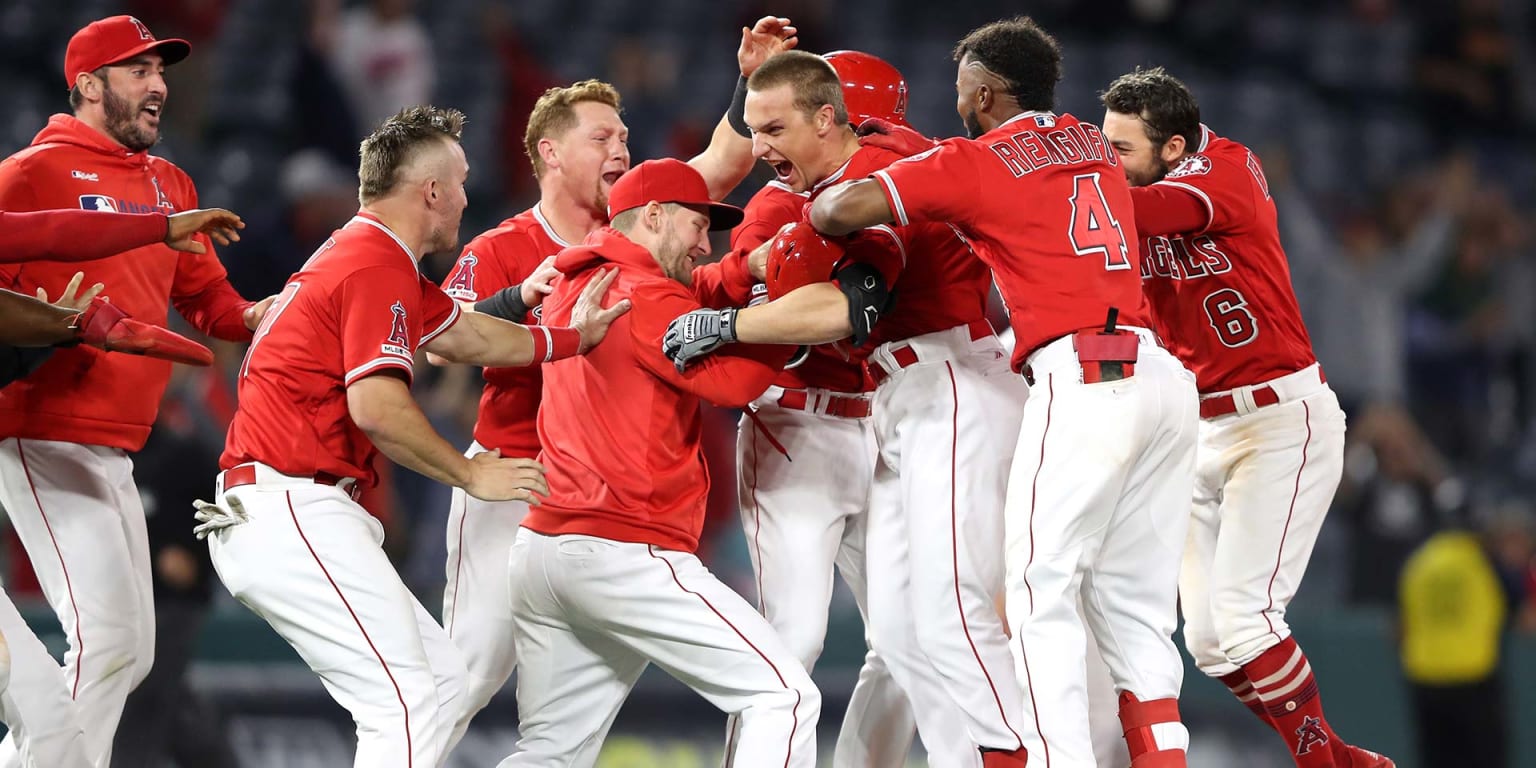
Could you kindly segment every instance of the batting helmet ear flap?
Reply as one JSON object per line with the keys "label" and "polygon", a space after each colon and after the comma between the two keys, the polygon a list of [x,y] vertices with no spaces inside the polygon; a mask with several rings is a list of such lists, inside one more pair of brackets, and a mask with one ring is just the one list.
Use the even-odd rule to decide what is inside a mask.
{"label": "batting helmet ear flap", "polygon": [[807,222],[801,221],[789,225],[779,231],[770,247],[765,268],[765,282],[770,300],[774,300],[804,285],[831,281],[834,274],[846,258],[845,248],[839,243],[817,232]]}

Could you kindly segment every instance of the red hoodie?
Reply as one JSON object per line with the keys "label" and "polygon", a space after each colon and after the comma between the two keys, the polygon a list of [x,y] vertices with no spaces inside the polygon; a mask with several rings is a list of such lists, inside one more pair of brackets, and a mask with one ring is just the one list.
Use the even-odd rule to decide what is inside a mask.
{"label": "red hoodie", "polygon": [[[168,361],[136,356],[110,354],[92,347],[82,346],[58,350],[35,374],[0,390],[0,436],[52,440],[138,450],[147,439],[172,367]],[[131,152],[71,115],[55,115],[28,147],[0,163],[0,211],[32,211],[67,208],[135,213],[172,213],[199,207],[191,178],[169,162],[144,152]],[[252,334],[245,328],[241,313],[250,305],[233,290],[211,244],[204,238],[207,254],[180,253],[161,243],[134,248],[99,260],[78,263],[38,262],[0,266],[0,286],[32,296],[40,286],[56,297],[76,270],[85,272],[85,283],[103,282],[110,300],[140,321],[164,325],[170,303],[196,328],[217,338],[247,342]]]}
{"label": "red hoodie", "polygon": [[614,323],[604,341],[587,354],[545,365],[538,429],[550,492],[543,504],[533,507],[522,526],[547,535],[582,534],[688,552],[696,550],[705,514],[709,482],[701,447],[701,399],[726,407],[742,407],[764,392],[792,353],[793,347],[734,344],[701,359],[680,375],[662,352],[662,338],[671,320],[701,306],[689,288],[665,276],[651,253],[615,230],[606,227],[590,235],[585,245],[562,250],[555,263],[564,276],[543,303],[546,324],[567,326],[575,299],[599,268],[618,267],[619,275],[609,290],[605,306],[629,297],[634,307]]}

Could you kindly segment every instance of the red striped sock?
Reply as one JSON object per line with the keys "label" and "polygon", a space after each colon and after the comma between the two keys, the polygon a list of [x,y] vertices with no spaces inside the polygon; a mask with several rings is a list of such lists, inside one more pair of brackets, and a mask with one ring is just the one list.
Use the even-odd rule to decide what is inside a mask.
{"label": "red striped sock", "polygon": [[1273,729],[1274,725],[1243,669],[1239,669],[1233,672],[1219,677],[1218,680],[1226,686],[1237,699],[1267,725]]}
{"label": "red striped sock", "polygon": [[1286,741],[1296,765],[1305,768],[1332,768],[1336,766],[1331,750],[1337,742],[1337,737],[1325,719],[1316,681],[1307,658],[1293,639],[1288,638],[1244,666],[1243,670],[1271,721],[1271,726]]}

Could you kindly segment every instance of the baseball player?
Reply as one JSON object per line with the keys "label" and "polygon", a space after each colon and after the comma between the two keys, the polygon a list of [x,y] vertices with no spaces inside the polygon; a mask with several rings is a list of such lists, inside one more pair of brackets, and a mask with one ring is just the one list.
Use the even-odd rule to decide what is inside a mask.
{"label": "baseball player", "polygon": [[1197,377],[1201,416],[1191,525],[1180,582],[1187,648],[1201,670],[1220,681],[1285,740],[1297,767],[1379,768],[1394,765],[1389,759],[1344,743],[1326,722],[1312,670],[1285,622],[1286,608],[1298,588],[1344,466],[1345,417],[1318,364],[1296,303],[1277,227],[1277,215],[1260,162],[1246,146],[1215,135],[1201,122],[1197,101],[1182,82],[1160,68],[1123,75],[1101,96],[1106,109],[1104,132],[1117,151],[1132,188],[1136,229],[1144,238],[1141,272],[1158,332]]}
{"label": "baseball player", "polygon": [[703,176],[679,160],[643,162],[620,178],[609,194],[613,225],[556,257],[563,277],[545,303],[545,322],[563,322],[570,316],[576,295],[609,268],[618,270],[613,292],[632,301],[634,311],[615,322],[609,341],[586,357],[547,366],[538,423],[550,493],[523,521],[511,555],[512,616],[518,660],[519,749],[500,766],[592,766],[617,711],[644,668],[653,661],[722,710],[740,716],[740,739],[733,766],[816,766],[815,733],[821,698],[805,670],[762,616],[709,572],[695,556],[709,484],[700,448],[700,401],[740,408],[762,394],[791,352],[785,347],[738,347],[682,374],[660,351],[669,320],[700,305],[690,291],[693,262],[709,253],[708,230],[727,228],[742,219],[741,209],[712,203]]}
{"label": "baseball player", "polygon": [[[223,243],[239,237],[232,230],[242,222],[228,211],[214,210],[185,212],[168,217],[163,214],[121,214],[65,210],[22,213],[0,211],[0,263],[22,263],[35,260],[89,261],[162,240],[174,248],[203,248],[190,235],[201,230]],[[93,764],[86,756],[84,735],[70,691],[59,667],[0,589],[0,719],[16,736],[20,759],[26,765],[84,768]],[[108,349],[107,328],[141,331],[156,341],[182,337],[152,326],[136,327],[131,320],[103,326],[107,316],[96,306],[91,323],[80,320],[104,287],[99,283],[78,294],[83,275],[77,271],[55,303],[50,304],[41,289],[38,299],[0,289],[0,380],[7,384],[25,375],[34,360],[40,365],[53,345],[87,342]],[[93,238],[79,238],[82,227],[91,229]],[[26,357],[40,350],[45,356]]]}
{"label": "baseball player", "polygon": [[[958,45],[957,108],[972,139],[952,139],[862,180],[839,185],[817,197],[810,217],[817,230],[837,236],[886,222],[949,221],[995,273],[1017,340],[1012,367],[1033,381],[1009,479],[1006,510],[1007,614],[1013,629],[1011,647],[1024,696],[1023,716],[1015,719],[1032,762],[1066,768],[1094,765],[1089,731],[1084,656],[1085,618],[1121,695],[1120,713],[1134,768],[1184,766],[1189,737],[1176,711],[1183,666],[1172,644],[1179,558],[1186,532],[1198,417],[1193,376],[1156,340],[1141,289],[1133,209],[1118,158],[1098,127],[1052,111],[1061,58],[1055,41],[1027,17],[989,23],[965,36]],[[1080,593],[1088,615],[1077,611]]]}
{"label": "baseball player", "polygon": [[[542,193],[538,203],[470,241],[441,287],[458,301],[475,302],[480,311],[517,322],[539,322],[539,306],[554,274],[550,259],[562,249],[578,243],[607,223],[607,199],[614,182],[629,169],[628,129],[620,118],[620,94],[607,82],[588,80],[544,92],[530,115],[524,143]],[[443,625],[464,654],[470,670],[469,697],[476,712],[505,684],[515,665],[508,609],[506,559],[527,506],[522,501],[483,501],[455,488],[448,517]],[[533,458],[540,449],[535,423],[540,398],[541,372],[538,367],[488,368],[473,439],[466,456],[495,448],[505,456]],[[724,197],[751,170],[750,146],[723,117],[708,150],[689,162],[705,176],[715,197]],[[737,61],[745,77],[772,52],[795,45],[795,29],[785,18],[765,17],[751,30],[744,30]],[[737,269],[731,290],[745,297],[753,282],[744,269]],[[706,269],[721,283],[719,266]]]}
{"label": "baseball player", "polygon": [[[835,563],[861,612],[867,617],[864,535],[875,455],[870,417],[870,383],[861,362],[827,346],[815,346],[797,366],[786,370],[740,421],[737,444],[738,502],[757,585],[759,609],[809,671],[823,649]],[[849,701],[833,756],[834,766],[885,766],[905,764],[915,727],[911,705],[876,650],[867,654]],[[905,125],[907,86],[901,73],[880,58],[857,51],[836,51],[821,56],[833,66],[850,123],[876,117]],[[780,228],[799,219],[810,188],[836,168],[815,168],[812,176],[770,180],[747,204],[744,222],[731,232],[731,254],[749,254],[772,239]],[[843,162],[845,130],[823,136],[831,164]],[[948,712],[949,729],[951,749],[964,750],[965,737],[959,718]],[[727,724],[727,763],[735,747],[736,722],[734,718]],[[755,99],[749,82],[748,103]]]}
{"label": "baseball player", "polygon": [[[716,327],[746,342],[808,344],[851,338],[852,362],[860,363],[872,348],[870,372],[879,386],[859,414],[874,413],[866,428],[821,426],[824,419],[768,409],[795,393],[771,390],[758,404],[759,430],[745,423],[741,443],[757,453],[743,482],[767,475],[766,488],[743,499],[749,540],[760,535],[752,517],[767,518],[780,539],[776,563],[760,564],[761,578],[774,569],[812,572],[774,578],[795,592],[764,590],[765,608],[775,600],[801,602],[809,591],[823,634],[831,567],[840,534],[851,540],[855,593],[868,573],[870,643],[909,696],[933,766],[1003,765],[1022,755],[1020,738],[1010,723],[1020,698],[995,600],[1002,583],[1001,514],[1006,473],[1026,386],[1008,370],[984,310],[991,279],[955,231],[940,223],[907,228],[880,227],[849,246],[848,264],[833,266],[842,253],[800,225],[777,233],[768,268],[769,303],[748,309],[702,310],[673,324],[684,344],[668,351],[682,364],[728,337],[696,331]],[[850,125],[835,65],[809,54],[787,53],[772,58],[749,81],[746,114],[758,154],[776,170],[780,182],[812,198],[840,179],[863,177],[901,158],[888,150],[862,146]],[[836,415],[838,391],[810,390],[804,399]],[[842,531],[845,517],[858,521],[868,503],[868,534]],[[829,520],[810,515],[807,498],[823,499],[835,516]],[[799,273],[789,261],[816,261],[821,271]],[[903,297],[896,308],[884,313],[892,289]],[[856,367],[847,384],[862,389],[862,371]],[[791,470],[803,481],[790,486],[778,477]],[[788,456],[771,454],[774,437],[784,444]],[[838,372],[836,352],[818,357]],[[791,271],[814,279],[801,288]],[[846,731],[870,726],[848,718]],[[820,652],[820,633],[809,650]]]}
{"label": "baseball player", "polygon": [[370,463],[378,451],[408,468],[482,498],[533,500],[546,489],[538,463],[529,458],[502,459],[494,449],[467,459],[435,433],[411,397],[412,359],[419,348],[453,361],[487,365],[530,365],[589,350],[627,304],[600,311],[595,304],[613,277],[598,276],[570,314],[572,328],[528,328],[461,309],[416,271],[419,255],[456,247],[468,165],[458,142],[463,116],[456,111],[414,106],[385,121],[360,147],[360,213],[328,239],[289,282],[258,332],[240,372],[239,405],[221,461],[215,504],[199,503],[200,533],[208,538],[213,565],[229,591],[287,639],[357,722],[357,768],[437,766],[446,758],[451,733],[473,714],[464,701],[465,666],[460,652],[405,587],[381,548],[383,528],[355,501],[362,487],[377,482]]}
{"label": "baseball player", "polygon": [[[154,625],[147,535],[128,453],[143,447],[171,372],[169,362],[108,354],[90,345],[56,350],[33,374],[0,390],[0,496],[69,642],[63,673],[79,708],[92,761],[109,764],[112,739],[127,694],[147,672],[152,662]],[[193,183],[178,167],[147,152],[157,141],[167,93],[162,70],[188,55],[189,45],[182,40],[157,40],[142,23],[130,16],[115,16],[88,24],[69,40],[64,64],[73,115],[55,115],[27,148],[0,162],[0,210],[23,211],[68,208],[126,213],[172,213],[199,205]],[[206,237],[198,235],[205,253],[179,251],[162,244],[145,245],[84,265],[87,281],[110,285],[113,306],[150,325],[164,326],[170,304],[197,329],[219,339],[247,341],[269,302],[254,304],[236,294]],[[0,267],[0,285],[30,295],[40,288],[55,296],[77,270],[71,265],[31,262]],[[0,749],[0,766],[16,766],[15,743],[10,738]]]}

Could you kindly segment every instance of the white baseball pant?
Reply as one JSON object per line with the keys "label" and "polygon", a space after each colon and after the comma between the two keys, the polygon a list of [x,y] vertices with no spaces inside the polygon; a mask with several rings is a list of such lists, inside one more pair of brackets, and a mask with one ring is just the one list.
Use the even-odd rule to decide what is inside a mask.
{"label": "white baseball pant", "polygon": [[[112,742],[127,696],[148,672],[153,661],[155,625],[146,521],[127,452],[118,449],[61,442],[12,438],[0,440],[0,500],[10,516],[44,592],[70,641],[63,668],[64,681],[75,700],[88,758],[96,765],[110,765]],[[0,749],[0,767],[15,768],[21,765],[14,738],[8,736]],[[48,694],[17,689],[13,695],[27,698]],[[25,677],[14,684],[29,684]]]}
{"label": "white baseball pant", "polygon": [[519,671],[517,684],[520,734],[516,752],[501,762],[500,767],[583,768],[594,765],[615,715],[644,668],[652,662],[740,721],[739,744],[733,768],[813,768],[816,764],[816,727],[822,699],[806,671],[760,614],[721,582],[693,554],[583,535],[546,536],[526,529],[520,531],[511,558],[510,583]]}
{"label": "white baseball pant", "polygon": [[[1088,638],[1095,638],[1118,691],[1129,691],[1142,701],[1178,698],[1184,665],[1170,638],[1176,626],[1177,576],[1187,530],[1198,417],[1194,377],[1144,329],[1126,328],[1141,336],[1134,375],[1118,381],[1085,384],[1070,335],[1042,346],[1026,360],[1035,380],[1025,410],[1009,484],[1007,508],[1007,614],[1014,627],[1012,649],[1024,695],[1022,729],[1030,760],[1048,768],[1092,768],[1095,764],[1090,734],[1085,649]],[[1160,749],[1187,749],[1188,735],[1181,724],[1157,725]],[[1077,612],[1080,597],[1087,615]]]}
{"label": "white baseball pant", "polygon": [[93,764],[86,756],[85,739],[76,708],[60,668],[25,622],[8,596],[0,589],[0,688],[0,720],[16,735],[21,764],[33,768],[90,768]]}
{"label": "white baseball pant", "polygon": [[[446,574],[442,611],[444,629],[463,654],[468,669],[466,705],[471,716],[480,711],[507,682],[516,665],[507,577],[508,559],[521,522],[528,512],[528,504],[518,501],[489,502],[469,496],[462,488],[454,488],[446,530],[447,547]],[[464,454],[469,458],[486,450],[475,441]],[[450,741],[450,750],[463,734],[458,733]]]}
{"label": "white baseball pant", "polygon": [[214,496],[221,507],[242,506],[248,520],[208,535],[213,565],[230,593],[273,627],[320,677],[331,696],[352,714],[357,727],[356,768],[435,768],[445,761],[451,737],[469,717],[464,694],[466,671],[461,652],[405,586],[382,549],[383,526],[339,487],[283,475],[258,463],[256,483],[224,491],[222,473]]}
{"label": "white baseball pant", "polygon": [[[978,747],[1008,751],[1021,746],[1020,695],[996,598],[1003,585],[1003,503],[1016,430],[1028,389],[1009,369],[999,341],[989,332],[973,341],[971,329],[962,326],[878,347],[869,360],[887,372],[875,394],[874,420],[879,451],[870,515],[868,543],[871,638],[912,700],[920,735],[934,767],[980,765]],[[917,654],[881,646],[885,638],[913,637]],[[963,736],[946,733],[945,718],[961,717]]]}
{"label": "white baseball pant", "polygon": [[1344,455],[1345,417],[1332,390],[1322,381],[1316,365],[1258,386],[1273,386],[1281,402],[1201,421],[1192,520],[1179,583],[1187,648],[1201,671],[1216,678],[1234,671],[1291,635],[1284,615],[1299,586],[1342,473]]}
{"label": "white baseball pant", "polygon": [[[756,417],[743,416],[739,426],[737,452],[739,508],[757,587],[759,610],[809,672],[824,648],[835,566],[849,587],[862,614],[866,616],[865,523],[876,448],[869,418],[833,415],[843,403],[868,403],[868,397],[812,388],[789,393],[806,404],[805,410],[780,406],[787,390],[773,385],[751,405]],[[862,768],[904,765],[911,748],[914,723],[910,704],[877,652],[868,652],[848,704],[833,756],[833,768]],[[737,721],[728,722],[724,764],[730,766],[736,747]]]}

